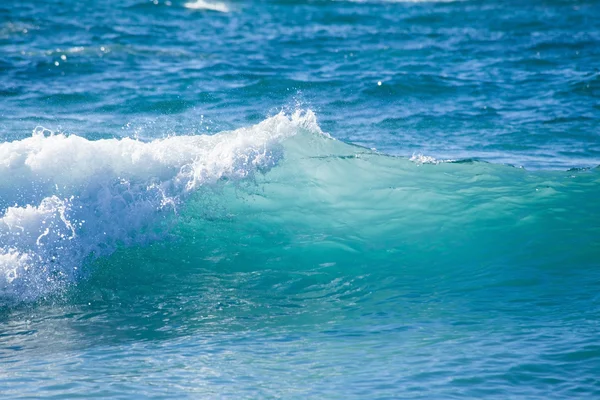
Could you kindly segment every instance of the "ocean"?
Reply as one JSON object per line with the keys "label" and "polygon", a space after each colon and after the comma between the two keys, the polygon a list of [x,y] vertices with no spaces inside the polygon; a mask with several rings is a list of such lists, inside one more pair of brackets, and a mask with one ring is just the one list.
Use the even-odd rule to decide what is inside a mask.
{"label": "ocean", "polygon": [[0,398],[6,399],[45,398],[193,399],[204,398],[535,399],[600,399],[600,0],[393,1],[377,0],[108,0],[88,3],[71,0],[6,0],[0,4]]}

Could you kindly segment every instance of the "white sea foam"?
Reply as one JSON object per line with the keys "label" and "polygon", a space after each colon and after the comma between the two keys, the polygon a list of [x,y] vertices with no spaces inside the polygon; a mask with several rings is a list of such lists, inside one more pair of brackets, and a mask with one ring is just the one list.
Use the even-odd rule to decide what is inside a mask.
{"label": "white sea foam", "polygon": [[214,2],[202,0],[196,0],[196,1],[185,3],[184,7],[195,10],[206,10],[215,11],[219,12],[226,13],[230,12],[230,8],[226,3],[220,2]]}
{"label": "white sea foam", "polygon": [[452,159],[444,160],[439,160],[431,156],[427,156],[422,154],[413,154],[410,158],[409,160],[417,164],[417,165],[428,164],[437,164],[447,162],[452,162],[456,160],[450,160]]}
{"label": "white sea foam", "polygon": [[189,193],[222,180],[244,180],[275,167],[282,156],[282,141],[303,131],[322,136],[313,113],[309,111],[288,116],[280,114],[251,127],[209,136],[177,136],[145,142],[127,138],[91,141],[78,136],[55,135],[38,128],[30,138],[0,144],[0,291],[0,297],[36,298],[77,278],[86,260],[111,253],[115,248],[151,240],[158,234],[157,224],[173,211]]}

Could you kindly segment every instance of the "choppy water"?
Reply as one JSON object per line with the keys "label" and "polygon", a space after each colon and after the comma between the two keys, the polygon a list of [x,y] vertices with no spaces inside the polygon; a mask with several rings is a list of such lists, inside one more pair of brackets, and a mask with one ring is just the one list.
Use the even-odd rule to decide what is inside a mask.
{"label": "choppy water", "polygon": [[597,398],[600,394],[600,128],[600,3],[596,1],[536,1],[532,2],[444,1],[106,1],[95,4],[63,0],[15,1],[0,4],[0,395],[4,398],[36,397],[201,398]]}

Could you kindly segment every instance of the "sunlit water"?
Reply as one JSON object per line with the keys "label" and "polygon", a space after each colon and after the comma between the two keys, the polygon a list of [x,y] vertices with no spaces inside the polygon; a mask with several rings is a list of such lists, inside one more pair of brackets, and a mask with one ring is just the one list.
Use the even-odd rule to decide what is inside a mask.
{"label": "sunlit water", "polygon": [[596,1],[491,2],[485,1],[119,1],[90,2],[52,1],[7,1],[0,6],[0,397],[161,398],[598,398],[600,394],[600,136],[600,4]]}

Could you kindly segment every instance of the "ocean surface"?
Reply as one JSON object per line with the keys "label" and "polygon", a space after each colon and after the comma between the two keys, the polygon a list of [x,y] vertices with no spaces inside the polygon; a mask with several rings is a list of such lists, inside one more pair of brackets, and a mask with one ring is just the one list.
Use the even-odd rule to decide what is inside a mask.
{"label": "ocean surface", "polygon": [[197,0],[3,0],[0,5],[0,399],[35,398],[228,398],[503,399],[600,398],[600,1],[536,0],[393,1],[295,0],[221,1]]}

